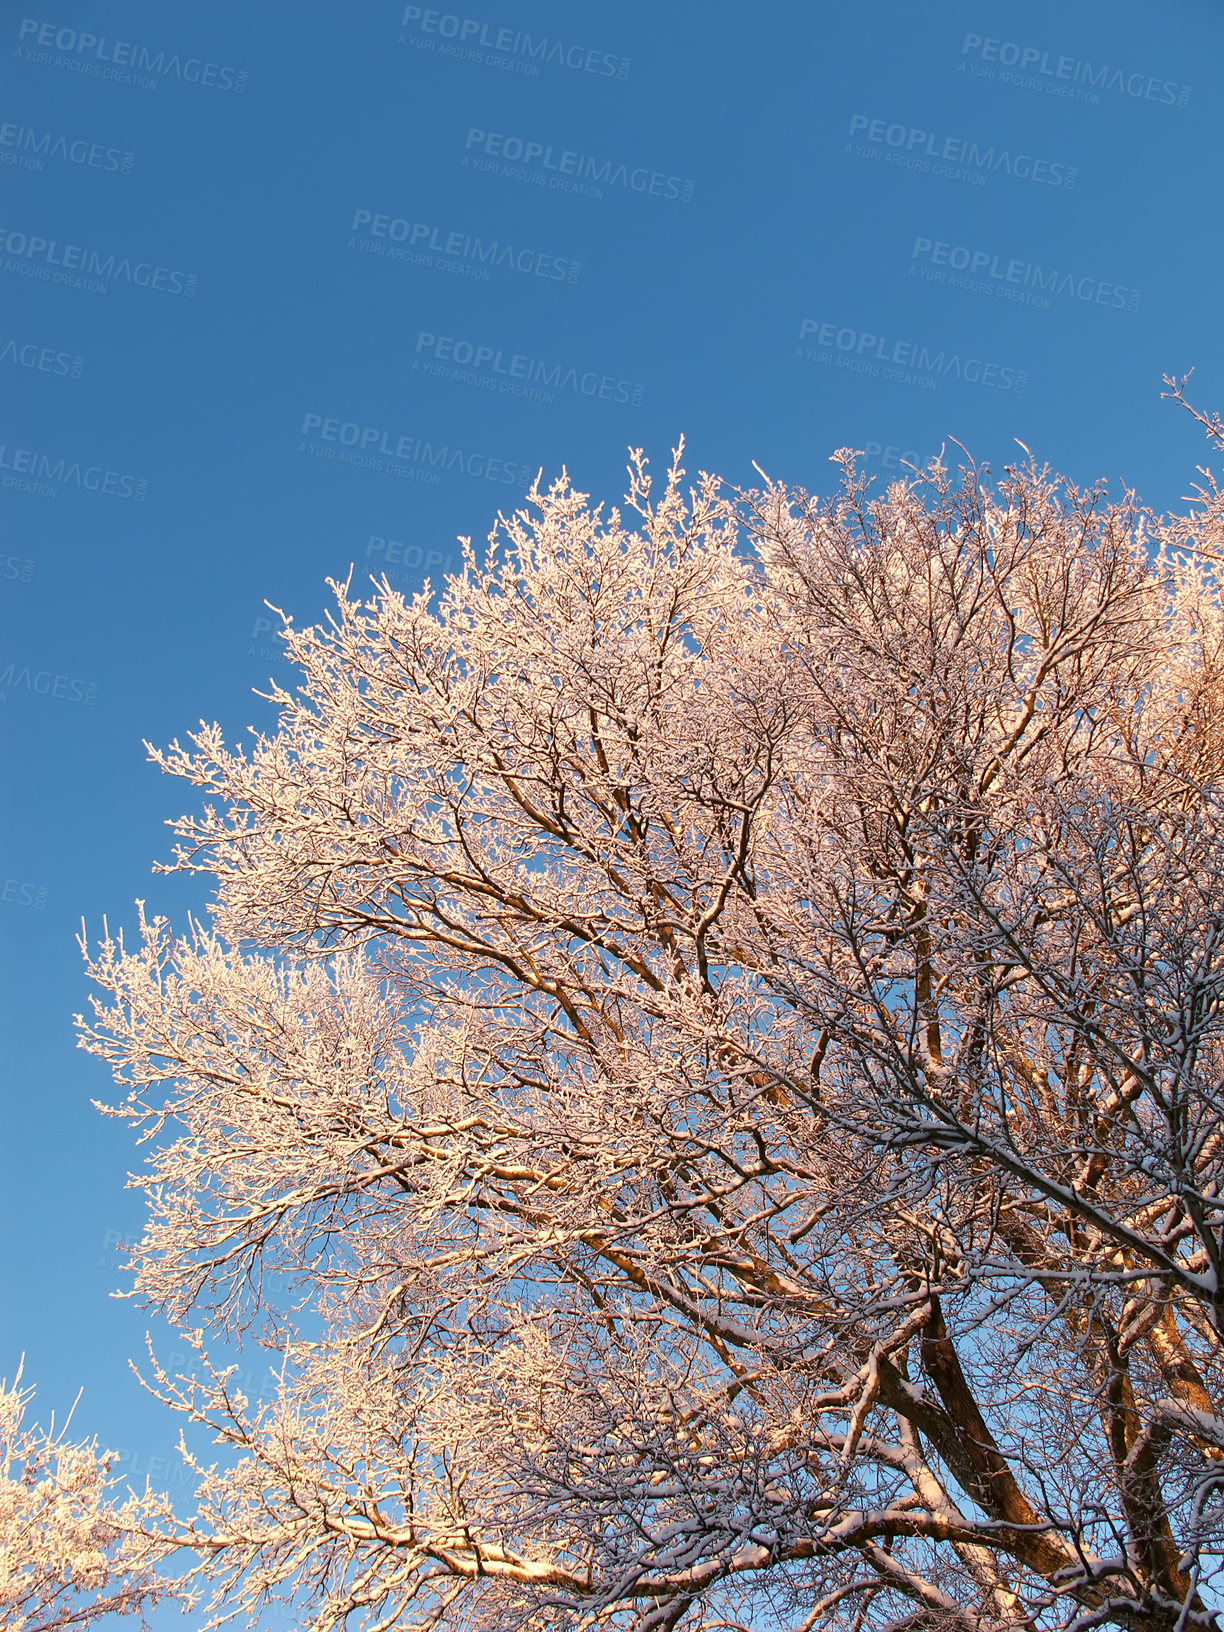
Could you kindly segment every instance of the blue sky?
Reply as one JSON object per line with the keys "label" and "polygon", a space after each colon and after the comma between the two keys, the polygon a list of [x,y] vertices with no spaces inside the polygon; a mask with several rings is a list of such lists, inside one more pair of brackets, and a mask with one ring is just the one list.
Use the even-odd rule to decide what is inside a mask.
{"label": "blue sky", "polygon": [[0,370],[3,376],[0,710],[7,768],[0,860],[5,1019],[5,1240],[0,1375],[23,1353],[46,1411],[86,1390],[76,1420],[159,1478],[176,1432],[126,1372],[149,1321],[132,1302],[115,1301],[106,1244],[138,1224],[129,1135],[90,1108],[111,1086],[100,1065],[74,1050],[69,1017],[87,1001],[74,939],[78,925],[132,924],[136,896],[179,919],[202,902],[180,881],[149,877],[188,792],[146,766],[141,739],[165,742],[207,716],[234,734],[269,715],[252,691],[280,666],[264,597],[306,622],[322,614],[327,576],[386,568],[406,590],[454,565],[456,535],[482,536],[539,467],[616,501],[629,444],[662,461],[683,431],[688,464],[750,484],[754,469],[822,490],[836,446],[865,448],[878,475],[955,437],[997,469],[1021,441],[1077,479],[1132,483],[1158,509],[1178,504],[1206,453],[1198,427],[1161,397],[1161,374],[1196,369],[1192,397],[1221,410],[1219,162],[1224,16],[1216,2],[873,0],[851,5],[463,0],[451,11],[382,0],[91,6],[59,1],[49,10],[4,9],[0,109]]}

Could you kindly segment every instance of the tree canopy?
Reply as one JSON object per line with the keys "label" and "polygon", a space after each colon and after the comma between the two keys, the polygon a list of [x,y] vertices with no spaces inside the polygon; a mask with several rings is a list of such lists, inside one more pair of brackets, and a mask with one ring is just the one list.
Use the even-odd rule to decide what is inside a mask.
{"label": "tree canopy", "polygon": [[433,597],[339,586],[329,621],[284,635],[301,684],[272,690],[277,726],[236,750],[210,725],[153,757],[204,795],[179,828],[175,866],[211,881],[212,919],[178,939],[159,917],[87,953],[100,995],[81,1042],[111,1064],[146,1145],[147,1229],[132,1253],[137,1293],[186,1331],[268,1345],[284,1368],[277,1397],[248,1402],[219,1370],[151,1385],[228,1448],[189,1513],[141,1519],[144,1532],[188,1549],[188,1578],[237,1619],[279,1600],[313,1628],[954,1629],[1215,1628],[1224,1478],[1224,622],[1218,580],[1224,501],[1211,483],[1172,521],[1026,461],[1000,478],[938,462],[876,493],[844,451],[842,487],[826,500],[773,483],[747,494],[673,467],[660,485],[635,453],[624,511],[594,506],[564,478],[533,494]]}

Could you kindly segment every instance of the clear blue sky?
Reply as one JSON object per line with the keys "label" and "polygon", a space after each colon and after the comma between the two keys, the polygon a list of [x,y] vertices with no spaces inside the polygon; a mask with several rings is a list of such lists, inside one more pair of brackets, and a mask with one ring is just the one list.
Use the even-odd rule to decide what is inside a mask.
{"label": "clear blue sky", "polygon": [[751,483],[753,469],[822,489],[836,446],[868,448],[878,473],[953,436],[997,468],[1022,441],[1076,478],[1129,482],[1160,509],[1177,503],[1206,454],[1197,426],[1160,397],[1162,372],[1195,369],[1196,400],[1222,410],[1220,153],[1224,18],[1217,0],[858,1],[844,4],[461,0],[451,12],[386,0],[83,5],[70,0],[26,13],[19,1],[0,20],[0,268],[3,399],[0,710],[6,772],[0,871],[6,1081],[0,1375],[24,1352],[45,1411],[86,1389],[76,1421],[159,1475],[176,1431],[126,1373],[148,1322],[133,1303],[112,1301],[106,1242],[138,1225],[129,1135],[90,1108],[111,1086],[100,1065],[74,1050],[69,1017],[87,1001],[73,937],[80,919],[131,924],[135,896],[181,919],[200,899],[149,871],[190,792],[151,771],[141,749],[217,717],[232,735],[268,714],[251,692],[277,665],[264,597],[308,622],[322,613],[326,576],[387,566],[406,589],[453,563],[456,534],[483,535],[538,467],[617,500],[629,443],[661,460],[684,431],[689,465]]}

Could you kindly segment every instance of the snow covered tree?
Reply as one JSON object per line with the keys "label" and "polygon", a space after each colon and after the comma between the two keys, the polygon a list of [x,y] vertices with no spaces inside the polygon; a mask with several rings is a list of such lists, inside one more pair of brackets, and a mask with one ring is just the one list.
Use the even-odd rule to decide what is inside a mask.
{"label": "snow covered tree", "polygon": [[148,1147],[148,1226],[133,1256],[137,1292],[183,1329],[268,1345],[283,1371],[275,1399],[246,1401],[220,1370],[152,1385],[229,1449],[201,1479],[198,1510],[160,1528],[189,1549],[223,1616],[259,1618],[276,1601],[313,1628],[928,1628],[1214,1629],[1224,1514],[1224,618],[1218,589],[1224,502],[1210,482],[1175,522],[1025,463],[997,482],[936,464],[874,497],[845,453],[843,488],[826,501],[775,485],[744,495],[674,469],[660,490],[635,455],[626,510],[605,512],[560,479],[500,526],[435,600],[341,587],[328,624],[285,634],[301,687],[273,690],[279,725],[238,752],[211,726],[153,757],[203,791],[202,811],[181,821],[175,867],[216,880],[213,921],[176,940],[160,918],[88,954],[101,996],[81,1041],[112,1065]]}
{"label": "snow covered tree", "polygon": [[34,1390],[22,1387],[20,1370],[12,1386],[0,1381],[0,1619],[7,1632],[58,1632],[114,1613],[139,1615],[168,1594],[151,1565],[160,1548],[146,1536],[163,1506],[152,1493],[114,1500],[119,1479],[110,1472],[114,1458],[100,1452],[96,1441],[74,1443],[67,1438],[67,1424],[59,1432],[27,1426],[25,1418]]}

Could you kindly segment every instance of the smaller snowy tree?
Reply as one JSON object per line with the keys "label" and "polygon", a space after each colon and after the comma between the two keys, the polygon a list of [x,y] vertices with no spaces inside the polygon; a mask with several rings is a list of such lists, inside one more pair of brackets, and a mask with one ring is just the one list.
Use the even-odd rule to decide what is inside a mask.
{"label": "smaller snowy tree", "polygon": [[11,1386],[0,1381],[0,1622],[8,1632],[53,1632],[83,1625],[110,1613],[139,1614],[170,1594],[168,1584],[154,1573],[154,1556],[166,1550],[145,1534],[163,1510],[154,1496],[130,1493],[116,1501],[119,1480],[111,1473],[114,1458],[98,1450],[97,1442],[69,1442],[67,1423],[59,1432],[26,1426],[25,1417],[34,1390],[21,1387],[21,1371]]}

